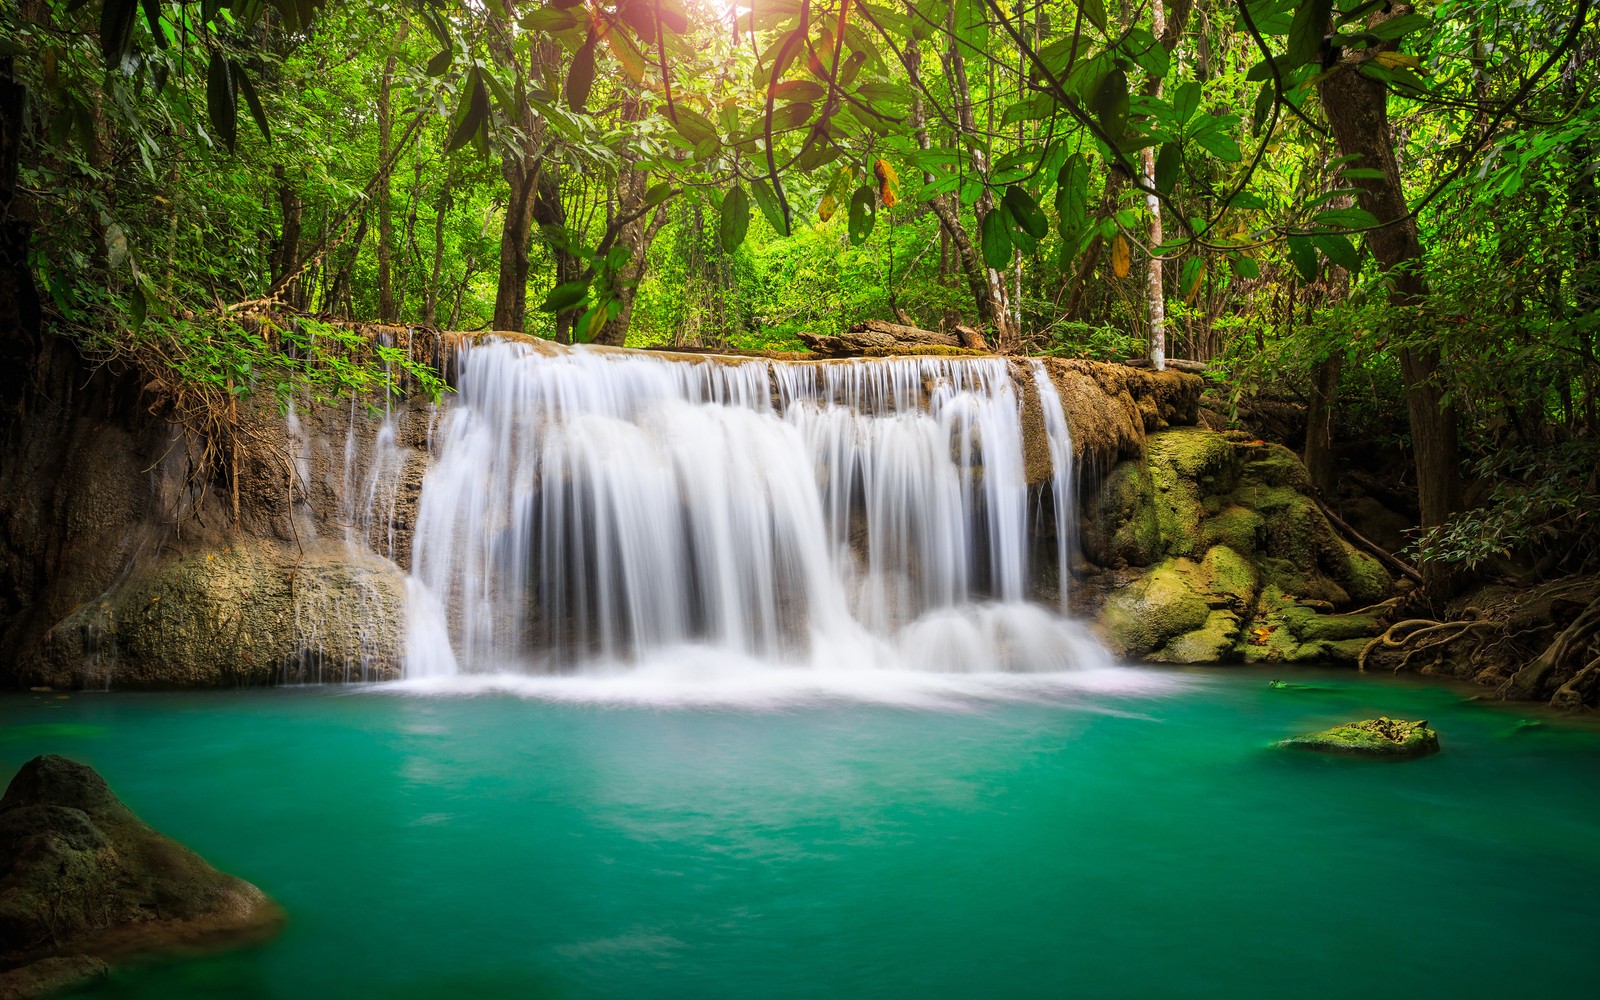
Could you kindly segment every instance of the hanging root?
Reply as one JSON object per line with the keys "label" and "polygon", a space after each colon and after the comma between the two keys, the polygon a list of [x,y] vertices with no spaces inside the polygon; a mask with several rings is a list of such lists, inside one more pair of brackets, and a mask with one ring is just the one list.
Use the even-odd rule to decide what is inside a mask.
{"label": "hanging root", "polygon": [[1377,649],[1406,650],[1403,657],[1393,671],[1396,675],[1408,667],[1416,655],[1427,650],[1435,650],[1434,665],[1441,661],[1444,648],[1466,636],[1473,636],[1475,650],[1483,644],[1484,639],[1499,627],[1494,622],[1476,619],[1443,622],[1430,619],[1407,619],[1391,625],[1384,633],[1367,643],[1358,656],[1358,669],[1365,671],[1369,656]]}

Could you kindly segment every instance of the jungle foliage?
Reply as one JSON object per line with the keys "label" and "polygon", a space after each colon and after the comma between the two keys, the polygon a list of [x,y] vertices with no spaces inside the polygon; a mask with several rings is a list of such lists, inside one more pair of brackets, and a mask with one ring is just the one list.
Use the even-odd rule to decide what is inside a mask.
{"label": "jungle foliage", "polygon": [[[258,367],[224,376],[226,390],[288,390],[312,365],[272,366],[252,316],[266,310],[450,329],[515,329],[568,342],[795,348],[795,335],[874,317],[923,326],[979,325],[998,349],[1118,358],[1159,352],[1209,362],[1224,400],[1273,395],[1312,403],[1307,454],[1365,435],[1413,455],[1421,523],[1433,531],[1415,550],[1434,564],[1482,562],[1524,530],[1554,549],[1592,529],[1573,502],[1600,492],[1585,446],[1597,432],[1596,296],[1600,294],[1600,124],[1591,2],[1312,0],[372,0],[21,0],[0,14],[0,81],[28,95],[7,127],[6,215],[32,227],[26,256],[51,324],[103,357],[160,355],[204,328],[203,377],[247,354]],[[298,358],[317,357],[333,326],[306,323]],[[1469,519],[1449,520],[1472,498],[1489,504]]]}

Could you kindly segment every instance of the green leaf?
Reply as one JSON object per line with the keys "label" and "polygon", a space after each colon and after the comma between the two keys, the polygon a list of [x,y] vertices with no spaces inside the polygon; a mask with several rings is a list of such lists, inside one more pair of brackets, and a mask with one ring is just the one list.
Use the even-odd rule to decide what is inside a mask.
{"label": "green leaf", "polygon": [[237,92],[230,63],[218,49],[211,53],[207,74],[207,105],[208,117],[213,129],[230,153],[234,151],[237,134]]}
{"label": "green leaf", "polygon": [[752,191],[755,200],[769,224],[781,236],[786,237],[790,235],[790,229],[787,205],[782,196],[781,181],[776,193],[764,178],[752,182]]}
{"label": "green leaf", "polygon": [[1230,265],[1235,274],[1241,278],[1248,279],[1255,279],[1260,277],[1260,270],[1258,262],[1254,258],[1240,254],[1230,258]]}
{"label": "green leaf", "polygon": [[547,293],[539,308],[543,311],[554,313],[565,312],[578,306],[588,293],[591,282],[584,280],[560,283]]}
{"label": "green leaf", "polygon": [[1381,169],[1361,167],[1362,168],[1346,168],[1341,173],[1341,177],[1346,180],[1369,179],[1385,179],[1387,175]]}
{"label": "green leaf", "polygon": [[1254,102],[1252,116],[1252,135],[1259,135],[1261,129],[1269,119],[1275,100],[1275,91],[1273,83],[1269,80],[1261,85]]}
{"label": "green leaf", "polygon": [[1082,154],[1073,154],[1063,165],[1057,175],[1058,186],[1055,204],[1060,221],[1063,240],[1067,240],[1083,228],[1087,220],[1089,168],[1087,158]]}
{"label": "green leaf", "polygon": [[141,0],[150,33],[155,39],[160,48],[168,47],[168,41],[164,30],[161,24],[161,0]]}
{"label": "green leaf", "polygon": [[1318,234],[1311,236],[1312,243],[1335,265],[1353,274],[1360,269],[1360,259],[1357,251],[1348,238],[1340,234]]}
{"label": "green leaf", "polygon": [[744,241],[750,220],[749,197],[743,188],[736,185],[726,195],[723,200],[719,222],[719,235],[723,253],[731,253]]}
{"label": "green leaf", "polygon": [[1378,221],[1372,213],[1360,208],[1350,207],[1351,208],[1329,209],[1315,214],[1312,221],[1322,226],[1356,229],[1372,227],[1378,225]]}
{"label": "green leaf", "polygon": [[774,89],[775,98],[779,101],[794,101],[813,102],[823,99],[826,95],[826,89],[816,82],[804,80],[789,80],[778,84]]}
{"label": "green leaf", "polygon": [[426,65],[425,70],[428,76],[436,77],[442,75],[450,65],[453,59],[453,48],[445,48],[432,57]]}
{"label": "green leaf", "polygon": [[466,144],[476,136],[486,120],[489,108],[488,94],[479,72],[475,67],[469,77],[469,89],[461,110],[459,119],[447,142],[446,153],[452,153]]}
{"label": "green leaf", "polygon": [[575,28],[579,23],[577,16],[568,9],[562,9],[556,5],[546,7],[539,7],[523,15],[519,20],[519,24],[526,30],[554,33]]}
{"label": "green leaf", "polygon": [[1306,0],[1296,9],[1289,31],[1287,55],[1291,68],[1319,60],[1323,40],[1328,29],[1334,0]]}
{"label": "green leaf", "polygon": [[1219,132],[1209,132],[1196,136],[1194,141],[1213,155],[1226,162],[1238,162],[1242,157],[1242,153],[1236,141],[1226,134]]}
{"label": "green leaf", "polygon": [[1007,187],[1002,199],[1004,208],[1022,232],[1035,240],[1044,238],[1048,233],[1048,219],[1030,194],[1020,185],[1013,184]]}
{"label": "green leaf", "polygon": [[1103,131],[1115,142],[1120,141],[1125,133],[1130,104],[1127,76],[1120,68],[1113,68],[1101,81],[1096,90],[1092,104],[1092,108]]}
{"label": "green leaf", "polygon": [[1268,203],[1261,197],[1249,191],[1241,191],[1232,198],[1229,203],[1230,208],[1246,210],[1257,210],[1269,208]]}
{"label": "green leaf", "polygon": [[1194,256],[1185,261],[1180,271],[1179,284],[1179,292],[1181,297],[1187,300],[1194,296],[1204,275],[1204,257]]}
{"label": "green leaf", "polygon": [[663,103],[657,108],[661,115],[672,121],[679,134],[696,146],[708,142],[719,144],[718,135],[715,125],[709,118],[689,108],[679,105],[670,107]]}
{"label": "green leaf", "polygon": [[875,225],[876,214],[876,190],[871,183],[860,186],[852,193],[848,207],[848,234],[851,245],[858,246],[865,242]]}
{"label": "green leaf", "polygon": [[1108,31],[1108,21],[1104,4],[1104,0],[1077,0],[1078,5],[1089,22],[1103,33]]}
{"label": "green leaf", "polygon": [[239,92],[244,96],[247,106],[263,137],[267,142],[271,143],[271,136],[266,116],[256,91],[245,68],[235,63],[232,67],[233,77],[238,86]]}
{"label": "green leaf", "polygon": [[1383,21],[1365,29],[1366,33],[1373,35],[1382,40],[1389,41],[1397,40],[1406,34],[1428,26],[1430,19],[1423,14],[1409,13]]}
{"label": "green leaf", "polygon": [[1287,240],[1289,253],[1294,267],[1304,283],[1310,284],[1317,279],[1318,264],[1316,248],[1309,237],[1298,235],[1291,235]]}
{"label": "green leaf", "polygon": [[662,182],[649,188],[645,194],[644,203],[646,207],[653,207],[665,201],[671,196],[672,190],[670,183]]}
{"label": "green leaf", "polygon": [[100,32],[101,50],[105,68],[109,71],[120,68],[129,46],[132,28],[138,7],[136,0],[104,0],[101,13]]}
{"label": "green leaf", "polygon": [[145,293],[139,284],[135,282],[131,293],[129,305],[131,326],[136,331],[141,328],[145,321],[148,310],[148,303]]}
{"label": "green leaf", "polygon": [[1164,195],[1170,194],[1177,180],[1181,161],[1181,151],[1177,142],[1168,142],[1162,146],[1155,160],[1153,178],[1156,189]]}
{"label": "green leaf", "polygon": [[1188,123],[1192,119],[1199,108],[1202,96],[1202,85],[1197,81],[1188,81],[1177,88],[1172,97],[1172,106],[1174,116],[1179,125]]}
{"label": "green leaf", "polygon": [[983,219],[981,225],[981,247],[985,261],[990,268],[1001,271],[1011,264],[1013,246],[1010,234],[1010,227],[1003,211],[997,208],[989,212]]}
{"label": "green leaf", "polygon": [[595,58],[596,34],[592,29],[586,40],[574,55],[572,64],[565,83],[564,96],[569,109],[576,113],[583,112],[593,86],[595,70]]}

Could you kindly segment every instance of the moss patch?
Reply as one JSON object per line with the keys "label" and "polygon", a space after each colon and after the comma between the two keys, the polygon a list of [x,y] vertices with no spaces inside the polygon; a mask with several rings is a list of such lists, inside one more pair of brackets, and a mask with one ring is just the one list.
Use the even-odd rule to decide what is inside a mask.
{"label": "moss patch", "polygon": [[1423,721],[1392,720],[1386,717],[1349,723],[1318,732],[1281,741],[1278,746],[1322,752],[1386,758],[1407,758],[1427,755],[1439,751],[1438,735]]}
{"label": "moss patch", "polygon": [[1175,637],[1200,628],[1207,623],[1211,610],[1208,601],[1193,589],[1188,573],[1181,572],[1179,563],[1187,560],[1167,560],[1153,569],[1140,580],[1115,592],[1106,602],[1101,620],[1109,640],[1121,653],[1142,654],[1159,648]]}
{"label": "moss patch", "polygon": [[1170,641],[1164,648],[1148,657],[1153,662],[1188,664],[1211,664],[1225,662],[1237,641],[1240,628],[1240,615],[1228,610],[1211,611],[1203,627],[1185,633]]}

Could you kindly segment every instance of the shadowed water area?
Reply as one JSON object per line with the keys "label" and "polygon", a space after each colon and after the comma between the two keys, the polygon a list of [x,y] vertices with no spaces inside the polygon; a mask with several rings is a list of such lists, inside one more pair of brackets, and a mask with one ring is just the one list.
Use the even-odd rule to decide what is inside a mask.
{"label": "shadowed water area", "polygon": [[[400,687],[182,695],[9,696],[0,700],[0,763],[8,773],[37,752],[58,752],[93,764],[141,817],[278,898],[291,919],[274,944],[205,960],[119,971],[99,997],[817,997],[1126,996],[1283,997],[1371,987],[1399,995],[1584,995],[1600,969],[1591,934],[1599,921],[1600,732],[1464,701],[1451,689],[1299,669],[1277,690],[1264,672],[1116,670],[1057,675],[882,675],[870,685],[753,683],[747,675],[672,682],[670,701],[644,678],[505,678],[423,694]],[[1394,765],[1273,750],[1279,738],[1376,713],[1430,719],[1445,746],[1438,756]]]}

